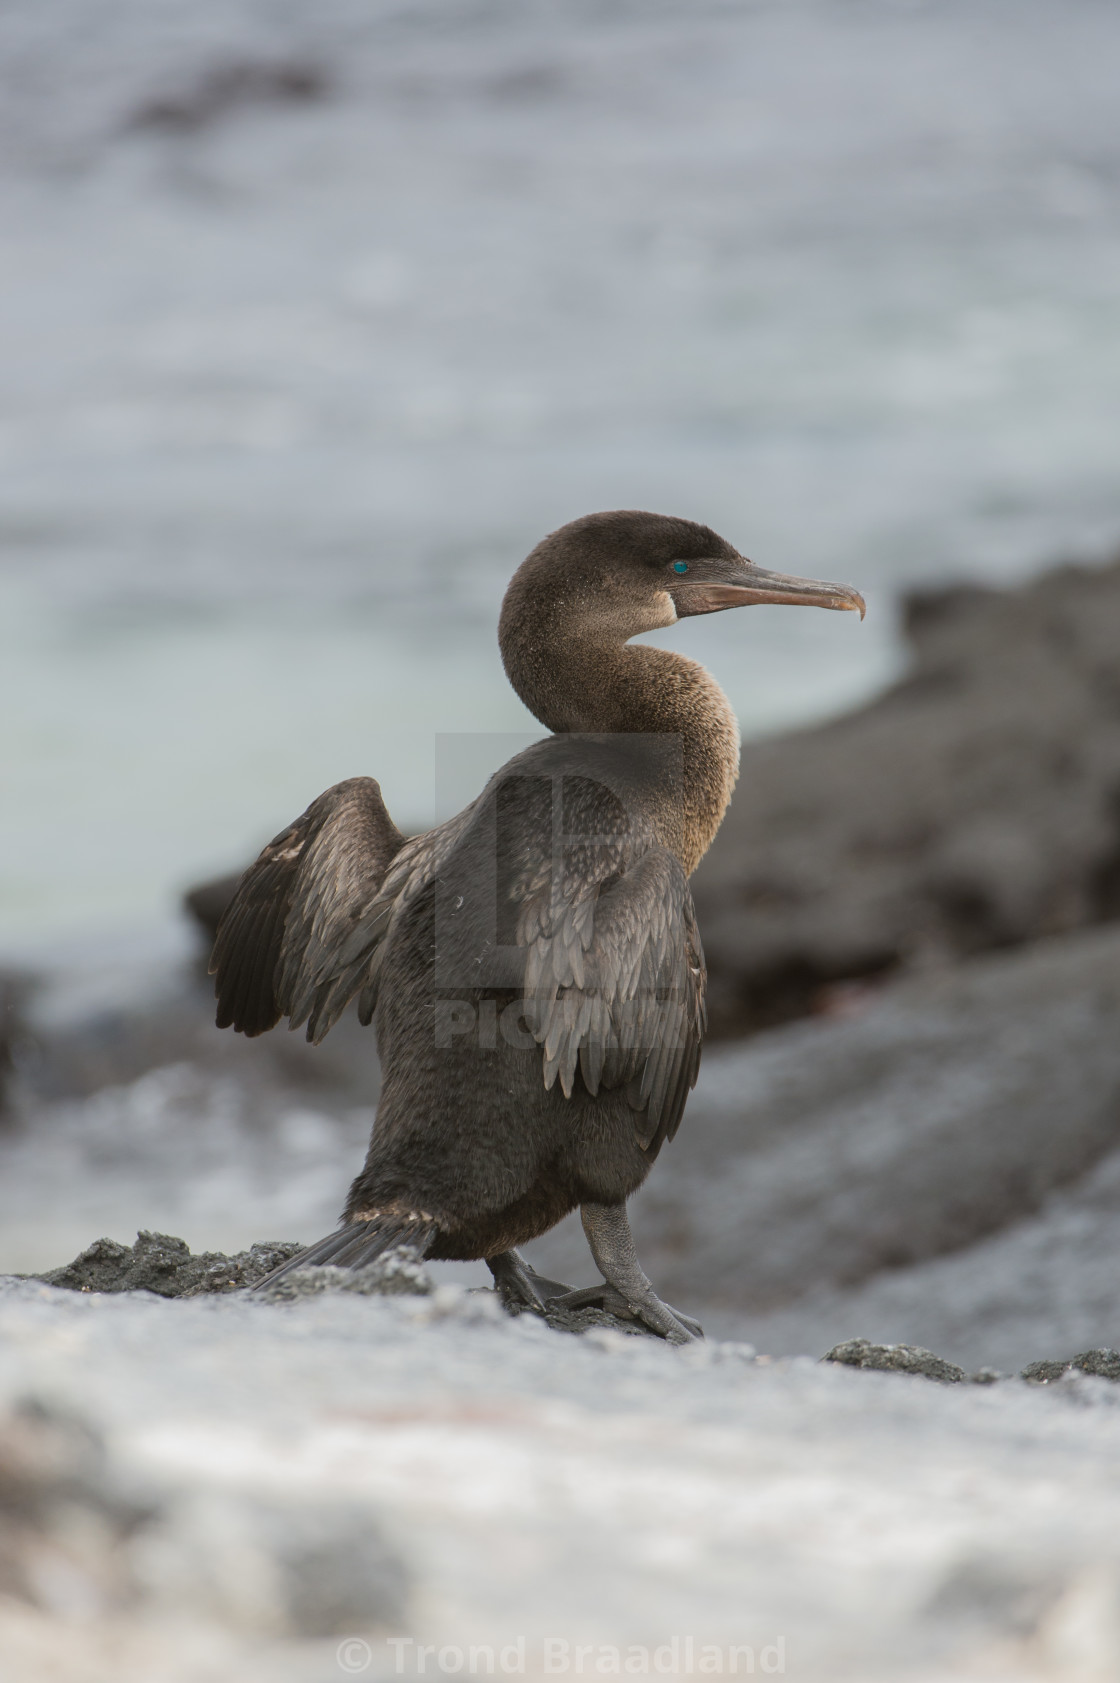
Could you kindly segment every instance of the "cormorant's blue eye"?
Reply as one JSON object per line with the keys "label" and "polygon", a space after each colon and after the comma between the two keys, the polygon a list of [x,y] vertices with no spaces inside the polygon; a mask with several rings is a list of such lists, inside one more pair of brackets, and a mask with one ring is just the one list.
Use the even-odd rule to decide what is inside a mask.
{"label": "cormorant's blue eye", "polygon": [[673,563],[673,569],[676,573],[681,574],[687,573],[689,569],[689,564],[684,561],[677,561]]}

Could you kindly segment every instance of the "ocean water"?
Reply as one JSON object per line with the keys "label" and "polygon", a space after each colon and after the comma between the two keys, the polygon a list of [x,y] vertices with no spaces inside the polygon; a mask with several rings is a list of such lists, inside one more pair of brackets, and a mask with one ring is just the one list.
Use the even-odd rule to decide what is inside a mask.
{"label": "ocean water", "polygon": [[752,734],[816,718],[869,696],[899,668],[895,605],[901,589],[949,578],[1013,579],[1065,556],[1106,557],[1120,540],[1120,10],[1106,0],[596,0],[222,0],[6,0],[0,32],[0,959],[173,931],[181,888],[240,862],[333,780],[372,772],[402,826],[432,821],[437,736],[531,730],[500,669],[493,630],[505,580],[542,533],[593,507],[647,506],[707,520],[763,565],[855,582],[869,599],[868,618],[766,609],[692,622],[658,638],[710,664]]}

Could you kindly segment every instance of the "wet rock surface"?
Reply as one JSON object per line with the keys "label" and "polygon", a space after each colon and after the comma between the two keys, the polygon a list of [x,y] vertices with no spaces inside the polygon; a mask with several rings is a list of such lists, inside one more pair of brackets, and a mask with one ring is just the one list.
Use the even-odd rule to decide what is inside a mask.
{"label": "wet rock surface", "polygon": [[913,659],[907,677],[869,706],[817,728],[744,747],[740,782],[729,813],[693,884],[709,970],[709,1009],[714,1032],[737,1033],[846,1003],[842,983],[876,985],[889,975],[1112,920],[1120,914],[1120,566],[1062,568],[1013,591],[960,587],[910,598],[904,616]]}
{"label": "wet rock surface", "polygon": [[[781,1354],[822,1352],[859,1330],[881,1343],[920,1343],[973,1372],[983,1364],[1012,1373],[1041,1355],[1120,1345],[1115,1286],[1120,1218],[1120,929],[1102,927],[893,984],[846,1016],[786,1026],[736,1047],[709,1047],[681,1130],[630,1207],[640,1257],[659,1294],[715,1331]],[[365,1149],[374,1108],[354,1103],[373,1060],[373,1035],[347,1023],[331,1063],[285,1080],[289,1047],[314,1062],[322,1053],[278,1032],[248,1044],[215,1032],[204,990],[184,984],[180,994],[120,1010],[97,1063],[74,1050],[97,1042],[96,1018],[37,1028],[41,1063],[17,1075],[10,1124],[0,1136],[0,1227],[9,1271],[44,1273],[100,1233],[132,1235],[141,1227],[182,1235],[196,1253],[238,1254],[265,1232],[314,1239],[332,1230]],[[578,1288],[597,1279],[577,1218],[526,1249],[540,1272]],[[432,1277],[489,1286],[483,1264],[435,1267]],[[116,1044],[123,1068],[115,1083],[85,1092],[94,1068],[111,1073]],[[157,1066],[132,1074],[147,1055]]]}
{"label": "wet rock surface", "polygon": [[[141,1232],[132,1248],[106,1238],[94,1242],[71,1263],[29,1278],[59,1289],[89,1293],[151,1293],[162,1298],[187,1298],[253,1290],[253,1302],[292,1305],[337,1293],[360,1297],[438,1297],[445,1312],[462,1313],[466,1301],[479,1324],[527,1315],[558,1334],[582,1336],[594,1331],[657,1339],[658,1335],[634,1319],[592,1306],[570,1311],[551,1302],[540,1312],[492,1288],[437,1287],[421,1258],[407,1246],[398,1247],[359,1269],[314,1265],[296,1269],[260,1290],[267,1275],[303,1248],[294,1242],[262,1242],[233,1257],[211,1252],[193,1257],[185,1241],[169,1235]],[[994,1384],[1010,1376],[986,1365],[973,1373],[923,1347],[905,1343],[886,1344],[850,1337],[827,1351],[821,1361],[855,1368],[917,1376],[943,1383]],[[1017,1377],[1042,1386],[1078,1373],[1120,1382],[1120,1352],[1102,1347],[1066,1358],[1034,1360]],[[754,1355],[754,1346],[742,1343],[736,1349]]]}
{"label": "wet rock surface", "polygon": [[865,1339],[852,1339],[837,1345],[823,1357],[824,1361],[852,1367],[909,1374],[944,1383],[960,1383],[966,1377],[963,1369],[923,1348],[907,1344],[885,1345],[872,1343]]}
{"label": "wet rock surface", "polygon": [[[295,1303],[333,1292],[365,1296],[430,1296],[438,1290],[422,1259],[406,1245],[387,1252],[360,1269],[313,1265],[292,1270],[271,1284],[261,1286],[269,1274],[304,1248],[298,1242],[260,1242],[233,1256],[208,1251],[195,1256],[182,1238],[142,1230],[131,1247],[107,1238],[98,1239],[70,1263],[30,1277],[60,1289],[90,1293],[151,1292],[163,1298],[187,1298],[260,1288],[254,1293],[259,1302]],[[485,1304],[479,1307],[484,1316],[499,1305],[511,1316],[530,1313],[557,1332],[580,1336],[594,1329],[606,1329],[634,1336],[659,1337],[637,1320],[594,1307],[568,1309],[550,1302],[542,1312],[484,1290]]]}
{"label": "wet rock surface", "polygon": [[[306,1640],[400,1624],[406,1613],[409,1574],[368,1508],[336,1499],[295,1501],[247,1490],[236,1494],[169,1482],[134,1464],[92,1419],[88,1406],[50,1402],[24,1394],[0,1411],[0,1626],[7,1676],[18,1679],[49,1675],[107,1678],[116,1664],[124,1677],[202,1677],[207,1647]],[[84,1637],[87,1659],[73,1670]],[[204,1639],[192,1642],[191,1627]]]}
{"label": "wet rock surface", "polygon": [[1020,1377],[1033,1383],[1047,1384],[1064,1377],[1070,1373],[1082,1373],[1116,1382],[1120,1380],[1120,1353],[1110,1349],[1097,1349],[1080,1353],[1065,1361],[1036,1361],[1023,1368]]}
{"label": "wet rock surface", "polygon": [[212,64],[189,78],[169,85],[140,104],[125,121],[125,130],[147,130],[179,135],[191,134],[255,107],[303,105],[320,101],[331,92],[332,78],[322,64],[293,58],[257,59],[245,58]]}
{"label": "wet rock surface", "polygon": [[361,1295],[400,1295],[427,1296],[434,1290],[432,1280],[415,1254],[403,1249],[388,1252],[360,1269],[348,1269],[332,1266],[308,1266],[294,1270],[261,1289],[261,1299],[271,1302],[294,1302],[332,1291],[352,1292]]}
{"label": "wet rock surface", "polygon": [[64,1612],[67,1603],[124,1606],[134,1586],[126,1557],[129,1541],[154,1515],[154,1507],[112,1473],[102,1440],[80,1414],[26,1398],[15,1401],[0,1417],[0,1593],[50,1611]]}
{"label": "wet rock surface", "polygon": [[8,1087],[16,1066],[17,1060],[28,1039],[25,1012],[27,997],[33,987],[30,976],[15,970],[6,971],[0,968],[0,1122],[7,1111]]}
{"label": "wet rock surface", "polygon": [[210,1252],[194,1255],[184,1240],[165,1234],[141,1231],[131,1248],[108,1238],[98,1239],[70,1263],[36,1276],[47,1284],[70,1290],[91,1292],[149,1291],[168,1298],[233,1291],[253,1286],[302,1249],[296,1242],[263,1242],[233,1256]]}
{"label": "wet rock surface", "polygon": [[405,1641],[403,1673],[417,1676],[416,1645],[523,1644],[523,1676],[547,1675],[545,1641],[655,1646],[685,1643],[746,1647],[814,1683],[834,1683],[838,1652],[853,1677],[888,1680],[982,1675],[994,1648],[1026,1683],[1062,1676],[1073,1628],[1103,1677],[1120,1662],[1120,1563],[1115,1524],[1120,1414],[1117,1385],[1082,1367],[1055,1383],[927,1384],[914,1375],[944,1376],[928,1352],[892,1352],[883,1371],[872,1344],[860,1340],[860,1365],[756,1357],[747,1346],[715,1340],[681,1349],[599,1328],[578,1339],[562,1337],[533,1316],[505,1316],[492,1293],[452,1289],[389,1296],[333,1291],[273,1304],[245,1291],[167,1300],[146,1292],[74,1293],[31,1281],[0,1281],[0,1534],[16,1545],[1,1557],[0,1646],[17,1683],[54,1675],[129,1683],[202,1683],[219,1677],[323,1683],[346,1656],[374,1676],[397,1676],[395,1638]]}
{"label": "wet rock surface", "polygon": [[[1120,929],[1102,928],[894,985],[849,1018],[776,1030],[739,1048],[710,1048],[680,1133],[630,1207],[639,1253],[661,1294],[723,1330],[782,1353],[828,1348],[857,1327],[871,1328],[882,1342],[922,1343],[971,1369],[987,1363],[1013,1372],[1044,1349],[1115,1343],[1119,1332],[1114,1284],[1120,1233]],[[528,1249],[538,1270],[566,1280],[580,1267],[585,1243],[572,1219]]]}

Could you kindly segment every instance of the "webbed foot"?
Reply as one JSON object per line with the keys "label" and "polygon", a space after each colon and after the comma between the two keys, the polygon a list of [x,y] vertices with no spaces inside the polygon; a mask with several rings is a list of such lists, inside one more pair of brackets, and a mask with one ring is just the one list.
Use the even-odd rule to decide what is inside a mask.
{"label": "webbed foot", "polygon": [[612,1285],[604,1282],[599,1285],[575,1290],[550,1299],[549,1308],[570,1311],[593,1307],[623,1319],[638,1320],[651,1330],[673,1343],[686,1343],[704,1337],[703,1329],[699,1322],[663,1302],[652,1290],[636,1294],[633,1302]]}

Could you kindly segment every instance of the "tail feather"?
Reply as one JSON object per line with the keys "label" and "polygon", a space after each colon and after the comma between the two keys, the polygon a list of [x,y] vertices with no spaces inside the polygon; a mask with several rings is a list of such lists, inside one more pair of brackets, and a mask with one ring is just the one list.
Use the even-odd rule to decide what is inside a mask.
{"label": "tail feather", "polygon": [[391,1249],[406,1247],[421,1261],[429,1255],[439,1231],[436,1221],[427,1215],[414,1212],[385,1211],[373,1213],[366,1218],[347,1222],[339,1229],[298,1253],[253,1286],[252,1290],[261,1290],[298,1269],[321,1266],[331,1266],[360,1269]]}

